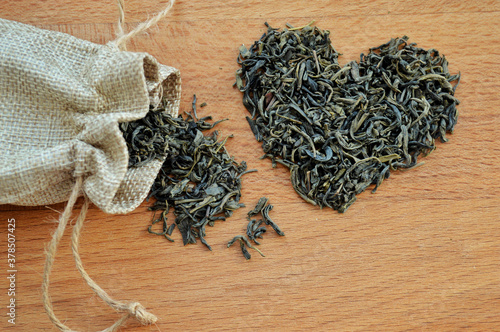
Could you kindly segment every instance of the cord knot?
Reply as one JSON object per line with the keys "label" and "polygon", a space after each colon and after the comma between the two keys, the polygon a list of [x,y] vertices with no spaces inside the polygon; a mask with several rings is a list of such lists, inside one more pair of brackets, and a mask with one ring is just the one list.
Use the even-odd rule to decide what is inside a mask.
{"label": "cord knot", "polygon": [[153,324],[157,321],[157,317],[147,311],[146,311],[145,307],[138,302],[133,302],[128,304],[127,312],[128,311],[130,316],[132,316],[143,325],[149,325]]}

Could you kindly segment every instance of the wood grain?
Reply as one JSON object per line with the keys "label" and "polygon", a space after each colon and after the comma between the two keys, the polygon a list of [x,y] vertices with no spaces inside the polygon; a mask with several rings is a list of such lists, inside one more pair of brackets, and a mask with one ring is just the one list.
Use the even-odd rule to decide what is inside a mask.
{"label": "wood grain", "polygon": [[[232,133],[236,136],[227,145],[231,154],[260,171],[243,177],[243,201],[248,206],[208,231],[207,238],[214,250],[210,252],[201,244],[184,247],[179,233],[174,233],[174,244],[146,233],[152,216],[146,203],[128,215],[112,216],[91,207],[81,239],[81,254],[86,270],[103,289],[118,300],[138,300],[160,318],[156,326],[142,327],[131,321],[123,331],[263,330],[268,331],[335,330],[500,331],[500,171],[499,124],[500,54],[498,47],[500,28],[500,2],[496,1],[304,1],[177,1],[170,15],[154,29],[129,43],[128,50],[147,51],[161,62],[181,69],[183,84],[182,110],[189,110],[192,96],[196,92],[199,101],[209,103],[200,114],[231,119],[218,126],[223,135]],[[319,27],[330,30],[334,47],[343,54],[341,64],[358,58],[360,53],[395,36],[407,35],[422,48],[437,48],[448,57],[451,71],[463,73],[456,97],[461,100],[459,122],[448,143],[440,144],[420,168],[392,174],[374,195],[365,191],[345,214],[319,209],[302,201],[290,186],[288,172],[282,167],[273,170],[268,160],[258,160],[262,152],[247,125],[239,91],[232,89],[238,45],[251,43],[265,31],[264,21],[280,28],[287,22],[300,26],[314,19]],[[17,260],[17,325],[6,323],[7,284],[4,278],[0,292],[1,331],[55,331],[42,308],[41,294],[44,248],[55,228],[54,221],[65,204],[50,207],[0,206],[0,266],[4,277],[7,273],[7,219],[16,218]],[[115,1],[7,0],[0,3],[0,17],[68,33],[100,44],[113,39],[117,14]],[[67,233],[60,246],[51,278],[51,293],[56,314],[69,326],[82,332],[104,329],[119,317],[89,290],[74,266]],[[273,219],[285,230],[286,238],[268,233],[260,246],[266,257],[255,255],[246,262],[237,248],[224,248],[228,240],[245,229],[245,213],[263,195],[271,198]],[[164,7],[167,1],[133,1],[125,1],[128,30]],[[80,200],[74,214],[82,207]]]}

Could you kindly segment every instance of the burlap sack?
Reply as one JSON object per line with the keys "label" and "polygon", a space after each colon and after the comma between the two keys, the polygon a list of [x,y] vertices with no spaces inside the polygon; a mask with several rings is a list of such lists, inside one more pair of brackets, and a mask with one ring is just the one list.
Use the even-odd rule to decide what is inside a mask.
{"label": "burlap sack", "polygon": [[109,213],[126,213],[134,209],[145,199],[163,161],[156,161],[142,167],[127,169],[128,155],[126,144],[118,126],[119,122],[130,121],[144,117],[151,105],[157,105],[163,97],[167,101],[167,112],[177,116],[180,98],[180,76],[177,69],[160,64],[148,53],[121,52],[115,44],[99,45],[63,33],[45,30],[16,22],[0,19],[0,204],[32,205],[44,205],[67,201],[71,193],[76,177],[83,176],[83,190],[91,201],[103,211]]}
{"label": "burlap sack", "polygon": [[59,243],[62,238],[78,196],[83,195],[85,199],[72,231],[71,246],[77,269],[89,286],[105,303],[124,315],[105,331],[116,331],[130,316],[144,325],[152,324],[158,319],[137,302],[121,302],[112,298],[94,282],[84,269],[79,252],[79,239],[90,200],[103,211],[109,213],[126,213],[135,209],[146,197],[164,160],[157,160],[141,167],[128,169],[128,150],[118,124],[144,117],[152,105],[157,106],[161,101],[169,114],[177,115],[180,101],[180,73],[174,68],[161,65],[149,54],[123,51],[127,40],[154,25],[165,16],[175,3],[171,0],[165,10],[123,35],[123,0],[117,0],[120,12],[119,23],[119,37],[105,46],[78,39],[67,34],[39,29],[28,25],[0,19],[0,204],[33,205],[44,205],[68,201],[46,250],[46,258],[42,286],[42,298],[45,310],[53,324],[62,331],[73,331],[56,317],[49,294],[50,276]]}

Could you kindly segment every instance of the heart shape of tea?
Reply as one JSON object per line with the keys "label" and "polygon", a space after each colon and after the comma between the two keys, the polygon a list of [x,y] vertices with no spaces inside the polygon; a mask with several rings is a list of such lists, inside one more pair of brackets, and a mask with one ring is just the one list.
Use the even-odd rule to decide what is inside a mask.
{"label": "heart shape of tea", "polygon": [[236,85],[243,94],[243,104],[252,115],[246,118],[256,139],[261,142],[265,157],[270,158],[274,168],[278,162],[289,168],[293,187],[302,198],[311,204],[330,207],[343,213],[356,199],[356,195],[374,184],[373,193],[389,175],[391,170],[416,167],[418,156],[429,154],[435,147],[435,140],[447,141],[445,134],[453,131],[458,117],[456,106],[460,102],[453,96],[461,75],[450,75],[446,58],[435,49],[425,50],[408,41],[408,37],[395,38],[384,44],[370,49],[367,55],[361,54],[359,62],[353,61],[341,67],[338,62],[338,53],[332,46],[328,31],[307,25],[299,28],[289,27],[280,31],[266,24],[269,30],[248,49],[242,45],[237,60],[241,67],[236,74]]}

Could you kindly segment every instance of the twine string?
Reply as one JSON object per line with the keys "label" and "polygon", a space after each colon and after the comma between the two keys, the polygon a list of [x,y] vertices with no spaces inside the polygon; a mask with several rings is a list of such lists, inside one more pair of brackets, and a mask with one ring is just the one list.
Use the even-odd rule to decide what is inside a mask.
{"label": "twine string", "polygon": [[[72,250],[76,266],[83,278],[92,290],[111,307],[117,311],[126,313],[111,326],[101,331],[104,332],[114,332],[130,318],[134,318],[143,325],[148,325],[153,324],[157,321],[157,317],[149,312],[138,302],[124,303],[114,300],[99,286],[95,282],[84,269],[79,252],[79,239],[88,208],[90,203],[88,198],[84,195],[85,199],[81,211],[73,228],[71,243]],[[52,237],[46,252],[46,260],[43,278],[42,290],[44,307],[52,323],[62,331],[67,332],[75,332],[60,321],[55,315],[49,293],[50,275],[57,251],[57,247],[63,235],[68,222],[71,216],[74,205],[81,191],[83,182],[82,177],[78,177],[65,209],[60,217],[58,226]]]}
{"label": "twine string", "polygon": [[127,313],[112,326],[102,331],[109,332],[116,331],[116,329],[122,325],[128,318],[133,317],[143,325],[149,325],[154,323],[158,320],[156,316],[146,311],[146,310],[139,302],[123,303],[113,299],[98,285],[95,282],[84,269],[79,252],[79,240],[89,203],[88,199],[85,195],[85,201],[80,214],[73,228],[71,243],[72,250],[76,266],[83,278],[91,289],[108,305],[117,311]]}
{"label": "twine string", "polygon": [[117,0],[118,7],[119,11],[118,30],[117,38],[112,41],[119,49],[124,50],[126,49],[126,42],[138,34],[147,30],[157,23],[166,16],[175,3],[175,0],[170,0],[166,8],[147,21],[141,23],[134,29],[126,34],[124,34],[123,26],[124,22],[124,7],[123,0]]}
{"label": "twine string", "polygon": [[74,205],[79,195],[82,185],[82,178],[78,177],[75,184],[65,209],[59,219],[59,224],[55,232],[53,233],[52,238],[46,250],[46,259],[43,277],[42,290],[43,303],[46,312],[53,324],[62,331],[68,332],[72,331],[57,318],[54,313],[51,299],[49,293],[50,275],[57,251],[57,247],[64,233],[68,221],[71,216]]}
{"label": "twine string", "polygon": [[[125,20],[124,1],[125,0],[117,0],[118,10],[119,8],[119,14],[117,28],[118,29],[116,38],[119,38],[123,36],[124,34],[123,25]],[[124,44],[122,48],[122,50],[126,50],[126,46]]]}

